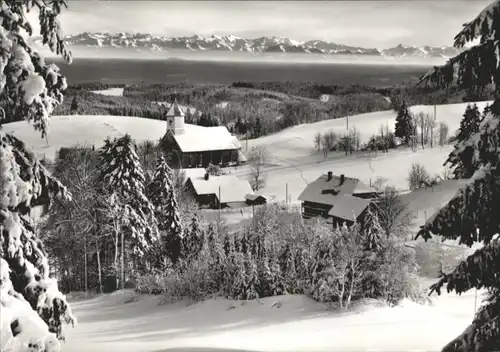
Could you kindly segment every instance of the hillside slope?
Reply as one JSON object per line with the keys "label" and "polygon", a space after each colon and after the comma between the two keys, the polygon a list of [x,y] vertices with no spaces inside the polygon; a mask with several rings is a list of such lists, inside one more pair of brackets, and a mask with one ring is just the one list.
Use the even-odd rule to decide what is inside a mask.
{"label": "hillside slope", "polygon": [[[112,350],[124,352],[189,351],[216,348],[223,352],[225,348],[249,351],[329,351],[378,351],[438,350],[450,340],[460,333],[473,317],[474,307],[474,292],[468,292],[461,296],[443,293],[441,297],[433,297],[433,305],[421,305],[408,301],[403,301],[401,306],[392,308],[375,306],[374,302],[359,308],[356,313],[341,313],[330,310],[306,297],[299,295],[272,297],[250,301],[233,301],[220,298],[186,306],[186,301],[158,306],[158,296],[136,296],[134,302],[131,291],[119,291],[113,294],[84,301],[73,302],[72,306],[81,323],[74,329],[67,329],[67,342],[62,351],[75,352],[105,352]],[[422,283],[427,287],[430,281]],[[443,328],[436,329],[436,323]]]}
{"label": "hillside slope", "polygon": [[3,125],[4,130],[8,133],[11,133],[22,140],[30,150],[40,157],[45,157],[49,159],[53,159],[60,148],[76,145],[85,145],[99,147],[102,145],[106,137],[118,137],[127,133],[131,135],[136,141],[153,140],[157,141],[163,136],[166,130],[166,125],[164,121],[133,117],[101,115],[70,115],[68,116],[53,116],[49,121],[48,145],[46,140],[41,138],[39,133],[35,131],[31,125],[25,121],[14,122]]}
{"label": "hillside slope", "polygon": [[[327,120],[309,124],[304,124],[292,127],[275,134],[248,141],[248,147],[259,146],[265,146],[269,150],[271,155],[278,159],[287,159],[310,155],[315,152],[313,140],[316,133],[319,132],[323,133],[327,131],[332,130],[338,133],[345,133],[348,120],[349,128],[355,128],[360,132],[361,136],[362,142],[367,142],[372,135],[378,133],[380,126],[384,125],[388,125],[390,129],[394,130],[396,115],[395,111],[389,110],[363,114],[342,118]],[[449,126],[451,136],[458,128],[463,114],[468,103],[457,104],[436,105],[436,119],[437,123],[444,122]],[[411,106],[411,112],[416,113],[421,112],[434,115],[434,106],[423,105]],[[477,102],[477,104],[480,110],[484,109],[485,105],[493,103],[491,101]]]}

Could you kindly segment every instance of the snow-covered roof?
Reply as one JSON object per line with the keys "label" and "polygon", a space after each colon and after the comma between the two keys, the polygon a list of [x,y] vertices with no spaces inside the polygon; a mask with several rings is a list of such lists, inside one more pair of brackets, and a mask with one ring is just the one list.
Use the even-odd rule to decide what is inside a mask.
{"label": "snow-covered roof", "polygon": [[188,124],[184,124],[184,133],[180,134],[172,134],[175,140],[179,146],[182,152],[196,152],[222,150],[231,150],[240,149],[241,146],[238,140],[235,136],[231,135],[225,126],[209,127]]}
{"label": "snow-covered roof", "polygon": [[376,193],[377,191],[373,188],[365,184],[357,178],[345,177],[343,182],[341,181],[341,177],[336,175],[332,175],[332,179],[328,180],[328,174],[323,174],[316,180],[308,184],[299,196],[297,200],[324,204],[333,205],[339,202],[338,201],[337,196],[348,195],[356,195],[370,193]]}
{"label": "snow-covered roof", "polygon": [[208,180],[205,180],[204,177],[191,177],[190,179],[195,191],[199,195],[203,195],[214,194],[218,199],[219,195],[219,186],[220,188],[220,203],[243,202],[246,200],[246,195],[254,193],[251,188],[250,183],[246,180],[240,180],[234,175],[226,175],[216,176],[210,175]]}
{"label": "snow-covered roof", "polygon": [[184,112],[183,112],[176,99],[171,105],[166,115],[168,117],[180,116],[184,116]]}
{"label": "snow-covered roof", "polygon": [[329,210],[328,215],[339,218],[345,220],[352,221],[358,218],[370,204],[370,200],[344,194],[340,196],[335,197],[332,208]]}
{"label": "snow-covered roof", "polygon": [[204,177],[206,170],[205,168],[186,168],[179,170],[184,173],[185,177],[184,181],[186,181],[191,178],[197,178]]}

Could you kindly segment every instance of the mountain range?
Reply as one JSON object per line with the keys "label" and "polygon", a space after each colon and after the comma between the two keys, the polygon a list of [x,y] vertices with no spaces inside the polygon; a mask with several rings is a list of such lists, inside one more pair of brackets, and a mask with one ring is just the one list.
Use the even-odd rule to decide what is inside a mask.
{"label": "mountain range", "polygon": [[[460,50],[450,46],[435,47],[425,46],[419,47],[400,44],[389,49],[366,48],[333,43],[321,40],[313,40],[301,42],[286,38],[274,37],[261,37],[252,39],[242,38],[233,35],[223,36],[214,35],[207,37],[197,35],[180,37],[166,37],[140,33],[96,33],[85,32],[73,35],[66,35],[65,40],[72,47],[115,48],[124,48],[135,49],[139,51],[164,52],[175,50],[185,50],[201,52],[216,51],[259,53],[295,53],[333,55],[363,55],[399,58],[407,57],[430,58],[447,58],[455,56]],[[35,43],[41,43],[41,38],[34,38]]]}

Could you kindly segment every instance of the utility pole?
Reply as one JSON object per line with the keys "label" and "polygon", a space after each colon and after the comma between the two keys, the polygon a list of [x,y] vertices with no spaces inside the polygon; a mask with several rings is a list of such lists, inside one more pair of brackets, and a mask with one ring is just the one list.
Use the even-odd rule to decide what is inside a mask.
{"label": "utility pole", "polygon": [[474,317],[477,311],[477,288],[475,288],[474,303]]}
{"label": "utility pole", "polygon": [[246,151],[248,151],[248,130],[247,130],[245,135],[246,137]]}
{"label": "utility pole", "polygon": [[221,187],[219,184],[218,191],[219,206],[218,213],[218,224],[217,226],[218,234],[220,237],[220,230],[221,212]]}
{"label": "utility pole", "polygon": [[349,115],[347,115],[346,118],[346,130],[349,131]]}
{"label": "utility pole", "polygon": [[88,260],[87,255],[88,257],[87,250],[87,235],[85,232],[84,243],[84,254],[85,256],[84,261],[85,279],[85,293],[89,292],[88,291]]}
{"label": "utility pole", "polygon": [[254,232],[254,234],[256,230],[255,227],[256,227],[255,224],[255,205],[256,204],[252,203],[252,217]]}
{"label": "utility pole", "polygon": [[286,183],[286,195],[285,199],[287,206],[288,204],[288,183]]}

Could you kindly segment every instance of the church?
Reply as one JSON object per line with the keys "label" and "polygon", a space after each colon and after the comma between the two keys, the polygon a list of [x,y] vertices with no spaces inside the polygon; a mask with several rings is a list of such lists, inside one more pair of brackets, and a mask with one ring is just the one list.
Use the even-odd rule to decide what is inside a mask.
{"label": "church", "polygon": [[225,126],[207,127],[189,124],[185,124],[185,116],[184,112],[175,99],[166,113],[166,133],[160,142],[160,147],[173,167],[178,168],[206,168],[209,164],[218,165],[222,167],[229,166],[234,166],[245,159],[241,152],[241,146],[237,138],[229,132]]}

